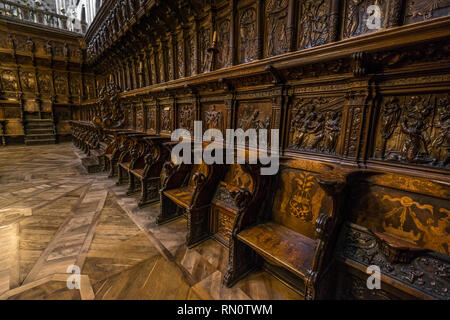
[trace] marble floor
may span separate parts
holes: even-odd
[[[226,266],[228,255],[227,249],[212,238],[189,250],[185,245],[186,220],[180,218],[161,226],[155,225],[155,218],[159,210],[159,205],[155,204],[142,209],[137,208],[137,196],[126,196],[126,186],[115,186],[116,179],[108,179],[106,173],[88,174],[81,164],[82,153],[70,143],[48,146],[16,146],[0,147],[0,299],[201,299],[301,299],[300,295],[263,270],[253,272],[230,289],[223,286],[221,282]]]

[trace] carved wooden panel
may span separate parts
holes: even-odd
[[[214,232],[216,233],[216,237],[222,242],[228,245],[232,235],[233,226],[236,218],[235,214],[231,213],[224,209],[214,205],[213,204],[211,209],[212,213],[212,217],[214,222],[215,228]],[[227,192],[226,190],[223,192]]]
[[[39,71],[37,76],[38,80],[39,88],[41,94],[45,96],[50,96],[52,93],[52,76],[50,72],[40,71]]]
[[[250,62],[257,59],[257,13],[255,7],[248,7],[239,11],[238,38],[238,59],[240,63]]]
[[[16,75],[12,70],[5,70],[1,71],[1,79],[2,87],[4,91],[16,91],[18,88],[18,83]]]
[[[217,62],[218,68],[228,67],[231,66],[231,55],[230,32],[230,19],[224,19],[218,23],[217,40],[217,48],[219,51],[217,58]]]
[[[286,168],[281,170],[279,183],[277,187],[276,193],[272,210],[272,215],[275,222],[288,227],[308,237],[316,239],[315,222],[319,214],[323,212],[327,212],[327,198],[324,191],[319,186],[313,173],[306,171]]]
[[[80,97],[81,95],[81,75],[72,73],[71,75],[70,84],[70,92],[72,96],[76,97]]]
[[[287,28],[288,12],[288,8],[289,0],[267,0],[265,9],[266,17],[266,33],[267,41],[265,41],[266,45],[265,52],[265,56],[269,57],[285,53],[289,50],[290,39],[288,33]]]
[[[144,119],[145,121],[144,112],[144,106],[140,104],[136,106],[136,130],[139,131],[145,131],[145,124]]]
[[[313,47],[327,43],[331,37],[330,36],[330,25],[332,22],[330,18],[331,0],[307,0],[303,1],[299,1],[299,20],[298,27],[299,25],[298,40],[298,50]]]
[[[196,60],[195,56],[196,52],[195,47],[195,42],[194,37],[195,36],[191,35],[187,38],[186,45],[186,70],[187,76],[191,76],[196,74]]]
[[[288,144],[287,148],[291,150],[298,150],[318,152],[332,154],[337,153],[342,125],[342,107],[343,99],[333,97],[312,98],[300,99],[295,101],[292,109],[290,112],[288,132]]]
[[[67,77],[65,73],[57,72],[55,74],[54,84],[55,86],[55,93],[58,95],[64,95],[64,96],[68,94],[67,89]]]
[[[160,113],[160,131],[164,133],[170,133],[172,130],[171,124],[172,122],[172,116],[171,107],[169,106],[161,106]]]
[[[178,78],[183,78],[185,75],[185,56],[184,43],[184,39],[182,36],[178,38],[177,45],[177,54],[178,68],[177,72],[178,74]]]
[[[28,100],[24,101],[24,111],[29,112],[39,112],[39,103],[37,101],[33,100]]]
[[[22,86],[22,90],[28,92],[34,92],[36,91],[36,87],[34,71],[21,71],[20,74],[20,78]]]
[[[200,28],[199,35],[199,54],[201,71],[203,72],[207,72],[208,70],[207,57],[208,59],[208,49],[211,45],[211,36],[212,38],[211,32],[211,28],[207,26]]]
[[[192,104],[181,104],[179,105],[178,106],[177,127],[178,128],[185,129],[193,133],[194,125],[194,112]]]
[[[225,104],[207,104],[202,106],[202,110],[203,130],[205,131],[209,129],[217,129],[224,133],[226,128],[226,118],[225,120],[226,115]]]
[[[270,102],[239,102],[238,106],[237,119],[237,128],[241,128],[245,131],[249,129],[271,129],[272,105]]]
[[[413,95],[384,97],[381,104],[381,114],[378,121],[376,134],[374,158],[420,165],[447,167],[450,163],[450,94],[426,94],[424,95]]]
[[[407,188],[415,192],[433,188],[439,190],[438,186],[433,186],[432,182],[412,177],[394,176],[385,175],[371,179],[372,184],[360,184],[351,191],[352,221],[373,231],[382,232],[415,246],[436,251],[448,255],[450,251],[450,238],[449,227],[450,211],[445,200],[434,196],[401,190],[392,187],[389,182],[393,179],[398,180],[402,189]]]
[[[405,24],[417,22],[434,18],[447,15],[450,13],[450,0],[406,0]]]
[[[369,29],[368,24],[371,20],[371,16],[375,14],[372,10],[369,15],[367,8],[371,5],[377,4],[380,9],[380,28],[386,28],[390,12],[389,2],[395,3],[395,0],[384,0],[380,1],[372,0],[346,0],[344,11],[343,38],[347,38],[360,35],[377,31],[377,29]]]
[[[150,105],[148,105],[147,108],[147,130],[156,130],[156,106]]]

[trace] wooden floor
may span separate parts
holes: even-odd
[[[222,245],[211,239],[191,249],[185,247],[186,221],[181,218],[161,226],[155,225],[155,218],[159,210],[158,204],[141,209],[137,209],[137,197],[130,197],[125,194],[126,186],[115,186],[115,179],[108,179],[105,173],[87,174],[81,164],[80,157],[84,156],[69,143],[49,146],[16,146],[0,147],[0,299],[301,299],[299,295],[265,271],[255,271],[230,289],[223,286],[221,282],[228,258],[228,252]],[[74,278],[69,266],[78,266],[81,272],[79,289],[69,289],[66,281]]]

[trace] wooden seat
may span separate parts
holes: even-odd
[[[260,224],[252,228],[247,229],[241,232],[237,236],[238,239],[252,248],[259,254],[274,264],[285,268],[301,277],[306,277],[309,270],[312,266],[314,251],[317,244],[317,240],[309,238],[301,234],[282,225],[272,222]]]
[[[210,236],[210,218],[209,209],[215,190],[217,184],[222,179],[225,167],[224,165],[188,164],[181,163],[176,165],[168,161],[161,172],[160,207],[160,213],[157,218],[157,224],[164,223],[178,217],[184,213],[186,214],[188,229],[186,240],[187,247],[192,247]]]
[[[159,192],[160,184],[160,176],[163,164],[167,161],[170,155],[170,151],[163,146],[170,138],[156,135],[148,135],[150,136],[145,136],[138,140],[134,148],[131,153],[132,160],[128,169],[129,183],[128,193],[129,195],[138,191],[140,186],[141,196],[138,205],[140,207],[160,200]],[[138,180],[139,184],[135,182]]]
[[[192,199],[195,191],[195,187],[193,186],[187,186],[176,189],[164,191],[164,195],[166,196],[178,205],[186,209],[189,208]]]
[[[266,188],[267,196],[274,193],[275,197],[256,210],[245,210],[246,204],[246,198],[241,199],[241,224],[235,223],[232,233],[228,271],[224,278],[224,282],[227,286],[231,286],[243,276],[256,266],[262,266],[278,276],[295,288],[308,299],[322,298],[327,289],[320,285],[327,281],[322,281],[329,270],[333,259],[332,251],[336,237],[336,228],[340,224],[341,214],[341,197],[349,175],[351,171],[345,171],[336,167],[316,161],[299,159],[287,161],[282,164],[278,175],[273,181],[272,188]]]

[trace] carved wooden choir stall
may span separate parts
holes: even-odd
[[[128,195],[140,192],[140,206],[152,204],[160,209],[157,224],[168,223],[175,219],[186,219],[187,234],[186,245],[191,247],[210,237],[224,245],[230,257],[223,283],[230,287],[258,268],[263,268],[308,299],[449,299],[450,211],[450,22],[448,1],[387,0],[383,1],[324,0],[142,1],[111,1],[105,2],[86,34],[86,63],[98,81],[96,96],[73,107],[71,124],[74,144],[86,153],[85,166],[91,171],[106,171],[121,184],[128,183]],[[269,146],[280,152],[280,166],[276,175],[260,175],[265,163],[192,164],[171,162],[171,151],[179,141],[170,141],[171,133],[178,128],[197,135],[216,128],[226,137],[225,129],[254,130],[257,134],[268,128]],[[382,290],[371,290],[366,286],[367,266],[378,265],[382,273]]]

